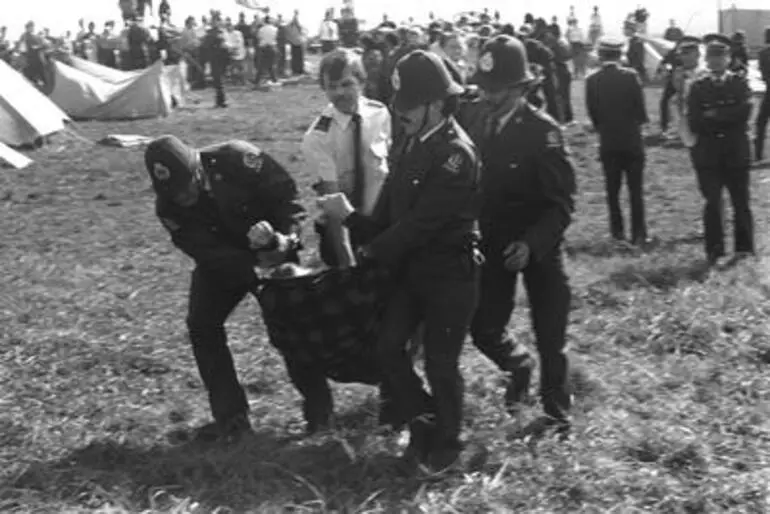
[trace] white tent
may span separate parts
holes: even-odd
[[[54,60],[53,87],[48,97],[74,119],[101,120],[118,120],[151,118],[166,116],[172,111],[172,96],[170,84],[161,61],[156,62],[153,66],[137,72],[122,72],[73,58],[73,62],[78,68]]]
[[[60,131],[64,129],[64,123],[70,119],[65,113],[14,69],[4,62],[0,60],[0,142],[10,146],[20,146],[35,143],[38,139]]]

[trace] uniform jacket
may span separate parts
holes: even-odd
[[[576,188],[573,166],[568,157],[559,127],[551,117],[524,102],[510,117],[496,135],[484,137],[484,133],[473,133],[481,151],[483,165],[482,174],[482,205],[480,221],[483,253],[490,259],[499,259],[504,248],[511,242],[522,241],[529,245],[532,260],[539,260],[559,245],[567,228],[571,224]]]
[[[598,132],[602,150],[613,151],[643,151],[643,146],[641,125],[648,122],[642,86],[636,71],[614,64],[607,64],[598,71],[588,76],[586,80],[586,102],[589,118]]]
[[[401,270],[407,259],[412,268],[421,268],[437,254],[445,254],[468,247],[477,239],[477,223],[480,197],[479,184],[480,163],[476,147],[454,118],[450,119],[426,140],[398,145],[392,153],[391,169],[373,213],[368,218],[354,212],[346,222],[353,232],[358,231],[362,240],[369,240],[369,247],[375,259],[395,269]]]
[[[305,211],[297,201],[297,188],[295,182],[281,165],[254,146],[244,141],[233,141],[202,148],[200,152],[202,166],[201,183],[211,191],[201,191],[199,202],[188,208],[183,208],[161,197],[156,201],[156,212],[164,226],[170,233],[173,244],[196,261],[196,265],[219,277],[225,288],[251,288],[256,286],[257,278],[253,269],[258,263],[258,253],[249,248],[248,231],[257,221],[266,220],[279,232],[284,234],[299,233],[299,223],[305,218]]]
[[[700,139],[726,139],[730,140],[746,138],[747,125],[751,112],[751,90],[745,77],[727,70],[721,79],[717,78],[714,74],[705,74],[693,82],[687,98],[688,113],[688,120],[691,131]]]

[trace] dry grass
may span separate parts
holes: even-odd
[[[173,430],[208,421],[207,402],[185,337],[184,317],[190,262],[172,247],[152,211],[152,196],[138,150],[105,148],[62,137],[34,155],[34,168],[0,173],[0,257],[4,270],[0,285],[0,511],[5,512],[412,512],[770,512],[770,308],[767,258],[710,276],[703,272],[699,198],[688,159],[681,149],[650,147],[646,181],[650,227],[660,244],[645,252],[609,245],[603,189],[593,138],[573,129],[569,137],[579,170],[580,194],[577,221],[568,233],[568,264],[575,295],[569,335],[581,368],[574,441],[564,444],[512,440],[518,426],[538,413],[534,406],[515,421],[503,414],[497,374],[470,344],[462,360],[468,385],[467,430],[488,445],[493,455],[484,472],[438,480],[399,477],[390,466],[394,442],[373,434],[372,389],[361,386],[335,387],[341,427],[336,433],[302,440],[298,397],[286,379],[279,355],[267,343],[254,300],[245,302],[229,322],[231,345],[243,383],[248,387],[256,435],[235,447],[192,448],[174,441]],[[178,112],[166,120],[80,126],[84,136],[95,140],[108,133],[176,134],[197,145],[235,137],[252,140],[296,171],[307,199],[310,177],[302,175],[297,142],[324,100],[311,85],[265,93],[236,90],[229,110],[212,110],[208,93],[199,109]],[[770,206],[766,173],[754,172],[754,207],[760,249],[764,251]],[[530,338],[524,301],[513,323],[520,337]],[[658,92],[650,91],[649,102],[653,114]]]

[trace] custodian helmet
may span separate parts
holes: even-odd
[[[464,88],[454,80],[441,58],[433,53],[420,50],[416,50],[399,59],[391,79],[395,93],[393,104],[395,109],[401,111],[407,111],[424,104],[464,93]]]
[[[498,35],[485,43],[481,51],[478,63],[478,73],[479,85],[484,89],[495,90],[527,84],[535,80],[535,77],[530,70],[525,46],[519,39],[506,35]]]

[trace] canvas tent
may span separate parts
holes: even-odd
[[[49,96],[51,100],[73,118],[92,120],[119,120],[152,118],[169,115],[172,109],[172,93],[168,74],[161,61],[143,70],[132,72],[124,72],[108,68],[73,57],[71,66],[60,61],[53,61],[53,82]]]
[[[60,131],[64,129],[64,123],[70,119],[65,113],[16,71],[3,61],[0,61],[0,142],[12,147],[16,147],[35,143],[38,139]]]

